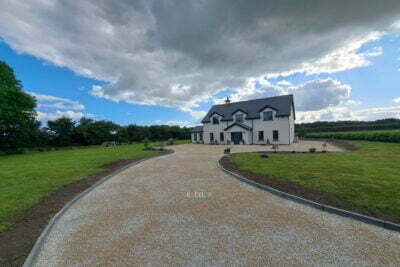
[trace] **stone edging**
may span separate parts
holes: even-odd
[[[229,156],[224,155],[220,158],[217,163],[218,168],[224,172],[232,176],[241,181],[249,184],[258,188],[287,199],[292,200],[296,202],[301,204],[306,205],[331,213],[341,216],[354,219],[359,221],[381,227],[393,231],[400,232],[400,224],[397,224],[364,215],[357,213],[337,208],[327,205],[325,205],[309,200],[275,189],[269,186],[260,184],[252,180],[246,178],[236,173],[230,171],[224,168],[220,163],[222,159]]]
[[[122,167],[108,175],[102,178],[90,187],[85,190],[77,195],[64,206],[49,222],[35,243],[23,265],[23,267],[29,267],[34,266],[35,263],[42,247],[53,227],[58,221],[73,204],[89,193],[97,187],[116,175],[131,167],[149,159],[165,156],[174,153],[174,150],[164,150],[168,152],[162,154],[146,157],[131,163]]]

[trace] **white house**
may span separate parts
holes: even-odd
[[[198,126],[193,129],[191,134],[193,143],[218,144],[291,144],[294,140],[294,131],[295,111],[293,99],[293,95],[284,95],[275,97],[265,98],[246,101],[235,102],[231,103],[228,98],[225,104],[215,105],[212,107],[202,121],[203,126]]]

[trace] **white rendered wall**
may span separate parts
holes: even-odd
[[[231,132],[242,132],[244,140],[246,144],[266,144],[268,138],[271,144],[275,143],[278,144],[291,144],[294,140],[294,119],[293,108],[291,111],[291,115],[288,117],[276,117],[276,111],[270,108],[266,108],[260,112],[260,119],[250,120],[246,120],[246,114],[240,111],[239,111],[232,115],[240,114],[244,114],[244,121],[242,123],[252,128],[252,131],[247,130],[237,126],[232,127],[225,132],[223,130],[236,121],[221,121],[221,116],[215,114],[210,118],[210,123],[203,123],[203,139],[205,144],[210,144],[210,132],[214,133],[214,139],[220,144],[226,144],[227,140],[231,141]],[[273,121],[264,121],[261,113],[265,111],[273,111]],[[279,140],[276,142],[273,141],[273,130],[279,130]],[[264,131],[264,141],[258,141],[258,131]],[[213,119],[212,117],[216,117],[220,120],[219,124],[212,124]],[[224,132],[224,141],[220,140],[220,132]]]

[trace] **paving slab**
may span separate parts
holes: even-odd
[[[122,172],[103,183],[71,206],[56,223],[39,250],[34,266],[209,266],[226,266],[293,265],[301,266],[320,265],[363,266],[394,266],[400,264],[400,233],[388,230],[347,218],[328,213],[284,199],[239,181],[222,172],[217,168],[217,161],[223,154],[224,146],[216,146],[188,144],[171,147],[176,153],[145,161]],[[265,150],[265,146],[233,146],[233,152]],[[306,150],[311,146],[322,146],[319,142],[308,141],[296,145],[298,150]],[[280,146],[281,150],[293,151],[293,146]],[[330,144],[329,150],[342,151]]]

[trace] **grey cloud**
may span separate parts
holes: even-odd
[[[342,101],[350,96],[351,88],[349,85],[342,84],[342,83],[336,80],[328,78],[330,79],[319,79],[310,81],[295,87],[290,87],[287,92],[294,94],[296,102],[296,106],[298,110],[303,111],[320,110],[326,108],[330,106],[335,106],[339,105]]]
[[[332,57],[322,65],[318,60],[342,48],[351,47],[355,41],[362,42],[373,40],[365,37],[374,32],[390,32],[392,23],[399,19],[400,1],[389,0],[383,1],[316,1],[279,0],[271,1],[230,1],[226,0],[212,1],[107,1],[3,0],[0,4],[0,36],[17,51],[34,55],[60,66],[65,66],[82,75],[106,81],[108,85],[93,88],[92,95],[118,101],[174,107],[189,111],[200,101],[208,99],[216,93],[227,88],[241,88],[248,78],[266,74],[313,68],[312,73],[319,72],[309,63],[317,62],[324,72],[337,71],[366,65],[362,58],[373,55],[362,55],[359,65],[340,61],[348,54],[357,53],[358,45],[353,49],[344,49],[340,57]]]
[[[278,85],[274,85],[264,78],[261,78],[249,83],[242,89],[238,89],[230,98],[234,101],[239,101],[257,98],[268,97],[287,94],[293,94],[296,110],[301,111],[311,111],[324,109],[342,104],[350,97],[351,92],[351,88],[348,84],[343,84],[339,81],[331,78],[311,80],[307,82],[294,86],[284,87]],[[223,103],[223,99],[217,99],[216,103]]]

